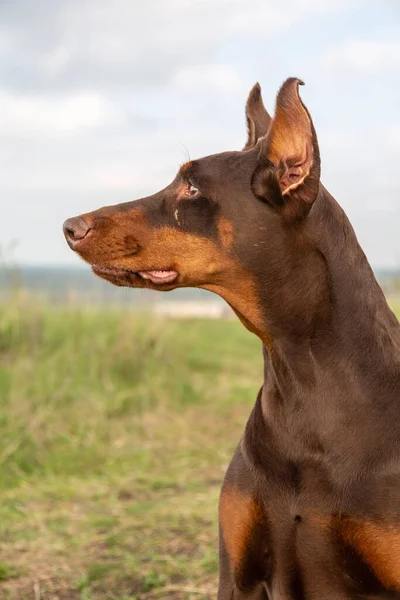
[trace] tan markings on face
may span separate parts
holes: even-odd
[[[252,278],[229,252],[210,239],[184,232],[168,227],[153,230],[148,245],[148,250],[144,250],[140,257],[152,264],[175,269],[181,274],[183,282],[209,290],[219,295],[227,301],[248,329],[260,337],[264,343],[270,347],[271,343],[265,334],[265,326],[261,311],[255,283]],[[225,237],[225,243],[231,240],[232,231],[225,222],[222,226]]]
[[[224,217],[220,217],[218,224],[218,229],[220,240],[224,248],[228,249],[232,246],[234,238],[233,227],[229,220]]]
[[[163,226],[149,231],[138,260],[149,268],[172,268],[178,271],[181,275],[183,283],[195,285],[205,284],[211,280],[223,280],[227,269],[231,268],[229,259],[221,252],[215,242],[207,238],[190,233],[181,231],[168,226]],[[135,269],[135,264],[127,261],[126,266]]]
[[[250,331],[259,337],[270,354],[273,352],[274,346],[273,348],[272,338],[269,334],[263,327],[265,328],[265,323],[263,326],[263,321],[259,310],[258,309],[258,304],[253,304],[250,297],[246,296],[246,301],[241,301],[241,304],[243,312],[237,309],[236,306],[228,302],[235,313],[243,325]],[[257,301],[254,297],[254,302],[258,302]],[[250,315],[249,319],[247,315]],[[255,310],[256,306],[257,310]]]
[[[234,569],[239,569],[248,548],[254,528],[258,524],[263,520],[261,508],[257,502],[250,496],[246,496],[234,488],[227,488],[223,490],[220,497],[219,506],[219,520],[224,541]]]
[[[235,278],[235,290],[228,289],[224,292],[216,286],[208,286],[207,289],[219,294],[226,300],[245,327],[252,332],[260,337],[267,349],[272,350],[272,339],[266,332],[259,306],[255,283],[249,275],[242,268]],[[234,241],[234,232],[233,227],[229,220],[224,217],[220,217],[218,224],[219,240],[225,250],[229,250],[232,246]],[[236,273],[232,269],[231,278]]]
[[[171,268],[177,270],[181,275],[183,283],[203,288],[218,294],[226,300],[234,309],[246,327],[260,336],[265,329],[260,307],[255,283],[251,277],[228,251],[227,244],[232,244],[233,238],[233,231],[228,221],[224,219],[219,226],[219,232],[222,237],[222,247],[211,239],[178,230],[170,227],[152,228],[141,226],[140,244],[142,249],[137,259],[128,257],[117,262],[120,266],[135,270],[154,268]],[[262,338],[263,342],[270,344],[269,340]],[[135,263],[140,260],[140,267]]]
[[[232,306],[246,327],[260,337],[266,345],[268,341],[262,333],[266,329],[259,302],[256,285],[252,275],[245,270],[234,255],[229,250],[233,243],[233,230],[228,220],[222,218],[218,225],[219,239],[215,240],[183,231],[169,226],[153,227],[140,206],[130,211],[117,213],[107,218],[104,222],[94,245],[89,239],[86,247],[82,246],[80,252],[84,259],[94,265],[114,266],[134,271],[161,269],[174,269],[180,274],[179,284],[203,288],[218,294]]]
[[[193,163],[193,161],[188,161],[182,165],[180,169],[180,173],[183,175],[192,165]]]
[[[174,217],[177,222],[180,227],[181,225],[181,223],[179,219],[179,210],[177,207],[174,212]]]

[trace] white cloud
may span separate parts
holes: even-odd
[[[89,93],[78,93],[65,98],[52,98],[40,96],[24,96],[6,93],[0,93],[0,103],[2,108],[0,114],[0,134],[20,136],[31,135],[47,137],[68,136],[76,135],[87,130],[94,129],[105,124],[117,124],[119,119],[117,112],[99,94]]]
[[[324,68],[337,69],[345,68],[365,74],[372,74],[384,70],[400,69],[400,42],[385,42],[354,40],[350,40],[325,52],[321,59],[321,63]]]
[[[239,31],[245,31],[252,34],[273,35],[278,35],[296,24],[304,21],[313,16],[339,11],[344,7],[355,3],[355,0],[327,0],[323,1],[319,0],[286,0],[285,3],[274,0],[265,1],[261,3],[257,0],[237,0],[232,3],[232,9],[228,18],[229,29]]]
[[[277,0],[150,0],[146,2],[134,2],[127,0],[91,0],[60,2],[47,0],[34,4],[29,0],[16,0],[4,6],[0,3],[0,48],[8,51],[0,54],[0,76],[9,88],[24,90],[79,90],[111,88],[135,89],[169,83],[181,69],[217,63],[221,40],[232,40],[238,36],[275,38],[295,25],[305,22],[314,16],[335,12],[359,0],[287,0],[283,3]],[[12,58],[11,64],[6,53]]]
[[[197,89],[212,88],[221,91],[231,91],[238,87],[240,83],[240,78],[235,68],[229,65],[209,64],[211,65],[200,65],[192,67],[186,67],[180,70],[175,76],[173,80],[173,84],[182,89],[188,89],[186,88]]]
[[[53,0],[0,2],[0,137],[0,201],[7,217],[0,224],[0,243],[14,237],[22,240],[21,260],[49,260],[43,244],[40,248],[36,232],[39,228],[52,236],[51,253],[54,260],[76,262],[60,235],[60,224],[65,217],[152,193],[168,184],[186,157],[185,145],[193,158],[219,151],[243,147],[245,135],[244,105],[248,91],[256,79],[260,79],[267,108],[272,112],[278,84],[288,75],[297,74],[304,77],[308,85],[302,93],[314,117],[321,146],[324,174],[339,200],[350,197],[349,206],[358,220],[365,214],[375,220],[382,207],[382,232],[391,227],[386,245],[400,245],[392,211],[397,201],[396,158],[400,144],[400,127],[384,128],[395,118],[397,81],[390,74],[399,62],[399,44],[386,34],[387,43],[379,44],[380,26],[375,29],[368,10],[363,13],[352,29],[354,38],[326,52],[322,61],[325,67],[341,69],[337,72],[317,68],[323,51],[344,32],[332,16],[343,10],[343,22],[355,14],[354,5],[362,5],[361,0],[205,0],[150,0],[144,3],[127,0]],[[372,68],[383,72],[380,88],[386,95],[379,104],[358,87],[357,79],[344,91],[337,87],[335,77],[361,70],[370,73]],[[389,31],[392,22],[380,0],[373,0],[374,8]],[[369,239],[375,254],[380,251],[382,234]],[[382,107],[386,98],[388,110],[376,115],[376,106]],[[386,205],[372,203],[384,193]],[[354,94],[354,107],[347,106]],[[25,229],[21,231],[21,213]]]
[[[400,125],[394,124],[384,132],[384,140],[389,148],[392,150],[399,151],[400,149]]]
[[[24,176],[16,180],[15,173],[10,173],[0,168],[0,173],[3,190],[44,192],[45,191],[52,191],[56,194],[60,189],[74,193],[78,190],[82,193],[97,191],[108,192],[111,199],[113,194],[121,191],[126,193],[126,200],[130,199],[131,194],[150,187],[152,194],[169,183],[179,165],[168,165],[152,166],[148,160],[136,157],[133,161],[129,161],[122,158],[117,162],[110,160],[102,162],[98,161],[94,166],[89,161],[80,166],[78,159],[73,166],[72,173],[63,169],[62,165],[53,166],[50,170],[44,165],[24,168]]]
[[[371,186],[383,193],[390,191],[396,192],[399,187],[399,178],[396,172],[389,168],[379,168],[371,177]],[[391,204],[397,205],[397,208],[400,208],[400,197],[397,193],[397,197],[391,200]]]
[[[325,128],[327,129],[319,129],[318,136],[319,144],[321,148],[332,150],[352,150],[358,147],[360,143],[360,141],[355,132],[337,128],[335,129]]]

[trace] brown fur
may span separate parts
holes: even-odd
[[[185,164],[168,187],[147,198],[101,209],[67,221],[63,227],[68,242],[102,277],[117,285],[164,290],[192,286],[214,291],[227,301],[245,326],[263,342],[264,381],[240,443],[226,473],[220,500],[220,600],[400,600],[400,326],[385,300],[345,214],[320,182],[319,146],[312,120],[298,93],[299,79],[289,78],[279,91],[273,120],[264,108],[258,83],[251,91],[246,110],[248,137],[244,150],[208,156]],[[161,270],[172,274],[170,283],[151,281],[144,275]]]
[[[372,522],[357,520],[353,518],[343,518],[335,517],[332,522],[333,528],[338,536],[347,544],[355,548],[360,555],[371,568],[377,577],[388,590],[396,590],[400,592],[400,526],[386,525],[376,522]]]

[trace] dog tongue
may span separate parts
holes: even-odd
[[[152,281],[172,281],[177,275],[176,271],[170,270],[156,270],[152,271],[144,271],[139,273],[144,279],[148,279]]]
[[[166,278],[170,276],[175,272],[173,271],[153,270],[155,271],[151,271],[141,272],[141,275],[145,278],[151,276],[159,278]]]

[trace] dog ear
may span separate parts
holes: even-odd
[[[253,177],[253,191],[257,197],[273,205],[282,207],[284,213],[291,218],[304,217],[309,211],[318,194],[320,173],[320,159],[317,138],[311,118],[299,95],[299,85],[305,85],[299,79],[289,78],[282,86],[277,96],[276,111],[267,135],[262,142],[260,163]]]
[[[250,92],[246,106],[246,115],[248,134],[248,138],[244,150],[248,150],[256,145],[258,139],[266,135],[272,120],[264,106],[261,94],[261,88],[258,82],[256,83]]]

